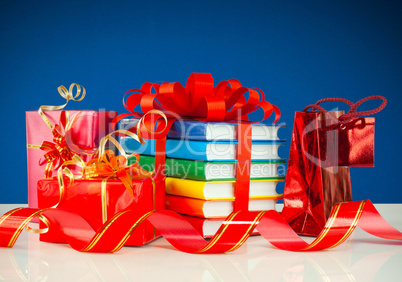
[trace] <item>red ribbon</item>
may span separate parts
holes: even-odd
[[[90,252],[115,252],[122,248],[129,235],[136,232],[136,228],[147,221],[151,223],[167,240],[172,246],[181,251],[191,253],[218,253],[234,251],[244,243],[256,227],[264,238],[279,249],[291,251],[314,251],[336,247],[347,239],[351,234],[356,226],[373,235],[381,238],[402,241],[402,233],[395,229],[384,220],[369,200],[365,201],[342,203],[335,205],[324,229],[312,243],[308,244],[297,235],[278,212],[272,210],[265,212],[253,212],[241,211],[235,212],[228,216],[219,230],[211,240],[207,241],[181,216],[173,211],[163,210],[140,214],[135,210],[122,211],[106,222],[96,233],[84,219],[77,214],[59,208],[42,210],[26,208],[15,209],[7,213],[0,218],[0,247],[12,247],[21,232],[32,218],[41,214],[50,219],[58,225],[71,247],[79,251]],[[77,237],[77,230],[81,231]]]

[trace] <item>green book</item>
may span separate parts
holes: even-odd
[[[165,172],[167,176],[190,179],[207,181],[230,180],[236,180],[236,161],[220,162],[212,162],[189,160],[170,158],[166,158]],[[279,180],[284,179],[285,171],[285,165],[286,161],[283,159],[274,159],[276,160],[260,161],[252,161],[250,169],[250,179],[258,180],[267,179],[275,179]],[[154,171],[154,165],[155,157],[146,155],[141,155],[140,158],[139,163],[143,169],[150,171]],[[129,157],[128,164],[132,164],[136,161],[136,157]]]

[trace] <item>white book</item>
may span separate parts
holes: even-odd
[[[169,138],[185,139],[206,141],[219,140],[238,140],[237,131],[237,123],[217,122],[202,122],[191,120],[176,120],[173,124],[167,136]],[[284,123],[280,124],[267,124],[257,123],[252,125],[252,140],[258,141],[279,140],[278,133],[279,128],[287,126]],[[139,119],[123,119],[120,123],[120,129],[129,129],[135,126]]]
[[[166,205],[167,209],[172,210],[178,213],[205,218],[219,218],[226,217],[233,212],[234,208],[234,201],[213,201],[170,195],[166,195]],[[264,211],[268,210],[275,209],[275,205],[277,201],[277,198],[271,198],[267,199],[257,199],[249,201],[249,211]]]
[[[236,154],[239,153],[237,141],[199,141],[183,139],[168,139],[166,142],[166,156],[170,158],[186,159],[208,161],[232,161],[236,160]],[[277,140],[275,141],[258,141],[252,142],[251,148],[245,148],[245,150],[251,150],[251,160],[266,160],[279,159],[278,150],[280,146],[285,144],[285,141],[281,140]],[[133,152],[146,155],[155,155],[155,139],[150,139],[143,145],[131,137],[121,137],[120,142],[126,153],[133,153]]]

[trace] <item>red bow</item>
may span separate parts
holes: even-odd
[[[41,144],[40,149],[46,152],[44,155],[44,159],[39,160],[39,165],[44,165],[46,162],[45,174],[45,178],[51,178],[52,176],[53,170],[58,169],[66,160],[71,160],[74,154],[67,145],[65,135],[72,126],[72,124],[75,120],[75,118],[72,120],[67,122],[66,113],[62,111],[60,119],[60,124],[56,124],[52,130],[53,138],[53,142],[45,141]]]
[[[250,121],[248,114],[261,110],[263,114],[259,122],[265,119],[275,112],[275,118],[274,123],[280,119],[280,110],[274,105],[265,100],[265,94],[259,89],[254,89],[243,87],[239,81],[235,79],[230,79],[226,81],[221,81],[215,88],[213,85],[213,79],[210,73],[192,73],[188,79],[186,87],[183,87],[180,82],[158,84],[154,83],[144,83],[140,89],[132,89],[127,92],[123,101],[125,108],[132,113],[119,116],[122,118],[131,115],[139,117],[151,110],[159,110],[165,113],[170,118],[173,114],[178,115],[182,118],[194,118],[203,121]],[[142,113],[134,111],[139,104],[142,111]],[[154,89],[155,93],[150,92]]]

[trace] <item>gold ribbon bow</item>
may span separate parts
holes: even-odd
[[[141,167],[138,163],[139,155],[134,153],[129,156],[135,156],[137,160],[135,163],[128,165],[124,150],[115,138],[110,135],[115,134],[123,134],[129,136],[142,143],[136,134],[126,130],[118,130],[113,132],[101,139],[97,157],[86,163],[78,155],[74,155],[71,160],[65,161],[59,169],[58,172],[58,178],[60,193],[59,204],[64,195],[66,187],[63,178],[64,175],[68,177],[71,185],[75,179],[97,179],[102,180],[101,185],[102,217],[103,222],[106,222],[107,218],[107,192],[106,194],[107,181],[112,178],[119,178],[130,194],[134,198],[133,179],[137,179],[150,178],[153,186],[153,206],[155,210],[155,183],[153,177],[154,172],[149,172],[141,168]],[[105,146],[108,141],[112,142],[116,147],[120,151],[121,155],[116,156],[114,152],[110,150],[105,150]],[[79,175],[74,175],[68,167],[70,165],[79,165],[82,169]]]

